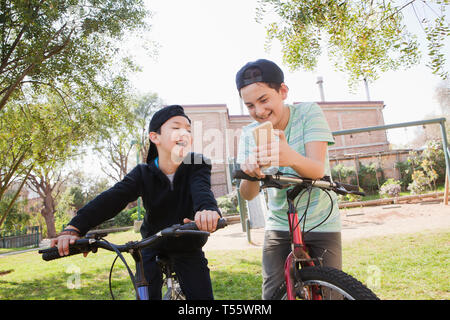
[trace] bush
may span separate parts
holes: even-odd
[[[392,179],[388,179],[380,188],[379,194],[383,197],[398,197],[401,191],[401,182],[397,180]]]
[[[427,186],[430,186],[431,182],[430,178],[421,170],[417,170],[413,172],[412,176],[413,182],[408,185],[408,190],[410,190],[412,194],[420,194],[425,192],[427,188]]]
[[[219,209],[220,209],[223,216],[237,214],[239,211],[238,206],[237,191],[235,190],[231,193],[217,198],[217,202]]]
[[[426,146],[426,147],[422,152],[416,151],[409,152],[408,162],[412,169],[412,175],[411,177],[412,181],[409,185],[408,188],[412,193],[417,194],[425,192],[427,188],[436,190],[436,183],[440,183],[445,182],[445,160],[441,142],[429,141]]]
[[[131,226],[133,225],[135,220],[137,220],[137,206],[130,209],[127,209],[122,211],[113,218],[109,220],[104,222],[95,228],[100,229],[104,229],[116,227],[122,227]],[[145,209],[141,207],[141,219],[142,219],[145,213]]]
[[[395,163],[395,168],[399,169],[400,175],[400,186],[401,184],[403,190],[407,190],[407,186],[412,182],[412,172],[410,163],[407,161],[400,161]]]
[[[359,165],[358,177],[359,179],[359,186],[363,188],[364,189],[366,193],[372,193],[378,190],[378,185],[379,181],[377,180],[377,176],[378,166],[376,163],[372,163],[365,165],[360,162]]]
[[[353,167],[347,167],[342,164],[338,164],[331,169],[331,173],[333,180],[342,182],[347,183],[351,183],[350,180],[355,178],[355,168]]]

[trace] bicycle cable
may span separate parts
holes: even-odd
[[[112,273],[114,265],[116,261],[119,256],[117,254],[112,264],[110,269],[109,280],[109,285],[110,293],[113,301],[114,299],[115,301],[114,293],[113,295],[112,288]]]
[[[298,196],[297,201],[295,204],[296,212],[297,210],[298,204],[301,198],[306,191],[308,191],[308,201],[305,208],[304,212],[295,227],[293,227],[293,230],[295,230],[303,220],[303,228],[302,228],[304,235],[320,226],[321,225],[331,216],[333,210],[333,206],[334,206],[332,198],[328,190],[320,188],[319,189],[323,190],[328,196],[330,198],[331,206],[330,212],[328,214],[320,223],[310,229],[306,231],[303,230],[305,230],[306,222],[306,217],[307,211],[309,208],[311,197],[311,193],[313,188],[314,188],[313,184],[302,191],[302,193]]]
[[[333,210],[333,201],[331,196],[328,191],[329,190],[322,190],[329,196],[331,204],[331,208],[330,211],[325,219],[324,219],[318,224],[312,228],[305,232],[303,233],[306,234],[316,228],[323,224],[331,215]]]
[[[296,225],[292,228],[293,232],[297,228],[302,221],[302,219],[305,226],[306,216],[306,214],[309,207],[311,195],[311,189],[313,188],[308,187],[303,190],[302,190],[300,194],[297,198],[297,202],[296,202],[294,207],[295,209],[296,212],[297,210],[298,204],[302,196],[308,191],[308,201],[306,207],[306,208],[303,213]],[[304,231],[304,226],[303,229]]]
[[[101,239],[110,245],[116,253],[117,255],[123,262],[126,267],[132,282],[135,289],[137,300],[140,300],[140,298],[138,290],[136,284],[135,278],[125,259],[121,253],[116,247],[116,246],[107,241],[106,239],[102,238]],[[114,264],[117,257],[116,258],[114,261],[112,266],[113,267]],[[111,269],[112,272],[112,268],[111,267]]]

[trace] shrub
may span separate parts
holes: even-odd
[[[104,229],[116,227],[121,227],[132,226],[134,222],[134,220],[137,220],[137,206],[130,209],[127,209],[122,211],[113,218],[109,220],[104,222],[95,228],[100,229]],[[141,220],[143,217],[145,212],[144,210],[146,209],[141,208]]]
[[[425,192],[427,188],[427,186],[431,186],[431,181],[429,177],[421,170],[415,170],[412,175],[412,178],[413,182],[408,185],[408,190],[410,190],[412,194],[420,194]]]
[[[365,165],[360,162],[359,165],[358,177],[359,179],[359,185],[366,191],[364,192],[370,193],[375,191],[378,190],[378,183],[377,176],[378,166],[376,163],[372,163]]]
[[[238,205],[237,192],[235,189],[234,191],[226,195],[217,198],[217,202],[219,209],[220,209],[223,216],[236,214],[239,212]]]
[[[400,186],[401,184],[403,190],[406,190],[408,185],[412,182],[412,172],[410,163],[407,161],[400,161],[395,163],[395,168],[399,169],[400,175]]]
[[[331,169],[331,173],[333,180],[349,183],[351,182],[349,180],[355,177],[355,168],[353,167],[347,167],[342,164],[338,164]]]
[[[401,182],[397,180],[392,179],[388,179],[380,188],[379,192],[381,196],[386,197],[398,197],[401,191]]]

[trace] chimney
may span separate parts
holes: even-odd
[[[366,93],[367,101],[370,101],[370,97],[368,83],[366,78],[364,78],[364,81]]]
[[[323,78],[324,77],[321,76],[317,77],[317,81],[316,84],[318,84],[321,98],[321,101],[324,102],[325,100],[323,86]]]

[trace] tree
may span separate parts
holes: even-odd
[[[134,97],[130,97],[127,104],[127,109],[124,108],[123,121],[115,126],[110,126],[105,132],[104,137],[97,145],[95,149],[99,157],[104,159],[105,165],[102,170],[107,176],[115,181],[121,181],[129,171],[129,159],[134,148],[138,152],[140,161],[144,161],[147,154],[148,144],[148,125],[152,114],[161,107],[163,103],[156,93],[149,93],[141,96]]]
[[[62,190],[63,177],[59,168],[54,168],[50,165],[45,166],[33,170],[32,174],[30,174],[27,180],[27,185],[34,191],[39,194],[39,195],[42,200],[42,208],[40,212],[45,220],[47,228],[47,237],[52,238],[56,237],[55,220],[54,213],[55,215],[57,204],[55,200]]]
[[[113,57],[117,60],[121,41],[130,31],[148,30],[146,19],[149,15],[141,0],[17,0],[11,1],[5,0],[0,3],[0,111],[4,108],[9,100],[16,95],[25,84],[30,84],[35,88],[47,86],[60,93],[65,85],[73,91],[79,87],[100,90],[98,79],[113,61]],[[128,64],[133,67],[131,60],[125,58]]]
[[[124,79],[119,77],[104,83],[97,95],[83,96],[88,92],[80,92],[62,97],[49,87],[44,87],[37,91],[24,85],[17,98],[10,101],[6,107],[0,111],[0,150],[0,161],[2,165],[0,171],[0,200],[4,194],[15,180],[22,180],[16,196],[34,169],[33,177],[38,177],[42,183],[41,194],[45,209],[42,213],[46,219],[48,231],[52,237],[54,230],[54,224],[51,216],[54,214],[52,192],[46,175],[62,167],[67,160],[73,158],[83,144],[92,143],[101,137],[106,127],[113,126],[122,120],[125,93],[129,90]],[[10,210],[6,209],[0,218],[0,227]],[[10,208],[17,197],[12,199]],[[41,176],[40,172],[46,173]]]
[[[427,42],[428,65],[433,72],[444,79],[448,78],[443,51],[443,47],[450,33],[450,25],[445,16],[449,1],[445,0],[424,1],[414,0],[401,1],[367,0],[350,1],[342,0],[259,0],[259,6],[257,10],[257,21],[261,22],[274,12],[277,21],[268,23],[267,28],[268,49],[275,38],[281,42],[284,62],[293,70],[301,69],[312,70],[317,66],[318,59],[325,47],[337,70],[348,73],[350,86],[354,86],[360,80],[374,81],[382,72],[403,67],[407,68],[420,62],[421,50],[417,38],[417,34],[412,33],[405,24],[404,11],[411,8],[422,28]]]

